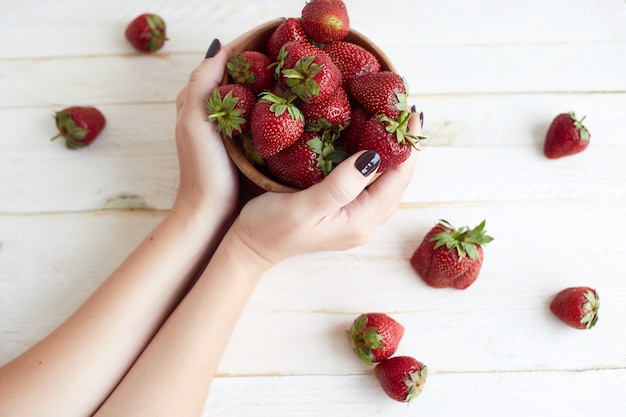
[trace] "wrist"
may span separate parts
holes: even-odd
[[[262,274],[273,266],[275,263],[267,259],[262,256],[245,242],[242,238],[238,229],[235,221],[224,237],[218,250],[222,250],[227,257],[236,261],[245,271],[251,281],[258,281]]]

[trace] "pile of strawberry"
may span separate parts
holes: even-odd
[[[228,138],[236,139],[247,158],[280,182],[301,189],[319,182],[339,163],[351,154],[361,150],[374,150],[381,156],[380,173],[405,161],[421,138],[410,133],[408,123],[412,115],[407,105],[408,86],[404,79],[395,72],[383,70],[377,57],[362,46],[345,40],[350,28],[347,10],[343,0],[310,0],[304,7],[300,18],[287,18],[272,32],[263,50],[246,50],[232,57],[226,66],[230,83],[218,87],[205,102],[209,120],[215,122],[218,131]]]

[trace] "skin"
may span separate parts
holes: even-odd
[[[0,415],[23,416],[43,416],[54,410],[57,416],[200,416],[214,374],[236,322],[264,272],[276,264],[294,255],[318,251],[343,250],[368,242],[378,228],[394,211],[412,177],[417,151],[402,165],[384,173],[366,189],[373,176],[365,177],[353,166],[358,154],[344,161],[322,182],[306,190],[288,194],[267,193],[251,200],[239,211],[237,174],[212,123],[207,122],[203,101],[221,81],[226,62],[238,45],[238,40],[221,48],[215,57],[205,60],[191,73],[189,81],[177,97],[176,143],[180,164],[180,183],[175,203],[167,216],[74,314],[40,342],[0,369]],[[411,129],[419,134],[419,123],[414,119]]]

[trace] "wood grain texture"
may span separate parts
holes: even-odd
[[[626,381],[626,247],[622,242],[626,229],[626,3],[621,0],[533,0],[526,2],[435,0],[346,0],[353,27],[374,40],[411,84],[411,102],[425,114],[425,136],[416,171],[397,212],[381,227],[372,242],[349,251],[296,256],[272,268],[263,278],[235,329],[202,415],[305,416],[425,415],[434,416],[623,416]],[[0,217],[0,365],[37,342],[68,316],[166,215],[177,192],[178,164],[174,140],[176,96],[215,37],[226,44],[256,25],[278,17],[298,16],[305,1],[132,1],[61,0],[54,2],[5,0],[0,3]],[[429,366],[430,376],[422,396],[409,407],[387,399],[368,368],[355,359],[343,333],[358,313],[381,310],[394,316],[408,328],[398,353],[414,355]],[[473,226],[485,218],[494,241],[485,248],[485,262],[478,281],[466,291],[429,288],[410,267],[409,258],[429,228],[442,217],[457,225]],[[80,104],[98,105],[109,124],[97,142],[77,152],[69,152],[54,136],[53,110]],[[599,324],[590,331],[576,331],[561,324],[548,310],[549,299],[562,288],[575,285],[596,286],[602,301]],[[546,130],[554,115],[572,110],[583,116],[593,138],[584,154],[549,161],[541,153]],[[139,55],[127,44],[122,33],[128,21],[147,10],[165,18],[170,40],[158,55]]]

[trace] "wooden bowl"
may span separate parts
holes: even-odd
[[[299,189],[281,183],[271,176],[271,173],[262,171],[253,165],[245,156],[236,140],[223,136],[224,143],[228,154],[241,173],[243,183],[252,195],[258,195],[264,192],[295,192]],[[265,52],[266,45],[269,38],[274,31],[285,19],[277,19],[260,25],[249,32],[240,44],[239,48],[232,52],[235,54],[248,50]],[[349,33],[344,40],[358,45],[368,50],[377,58],[381,66],[381,70],[396,72],[395,68],[385,54],[368,38],[354,29],[350,29]],[[226,73],[221,84],[226,84],[230,81]]]

